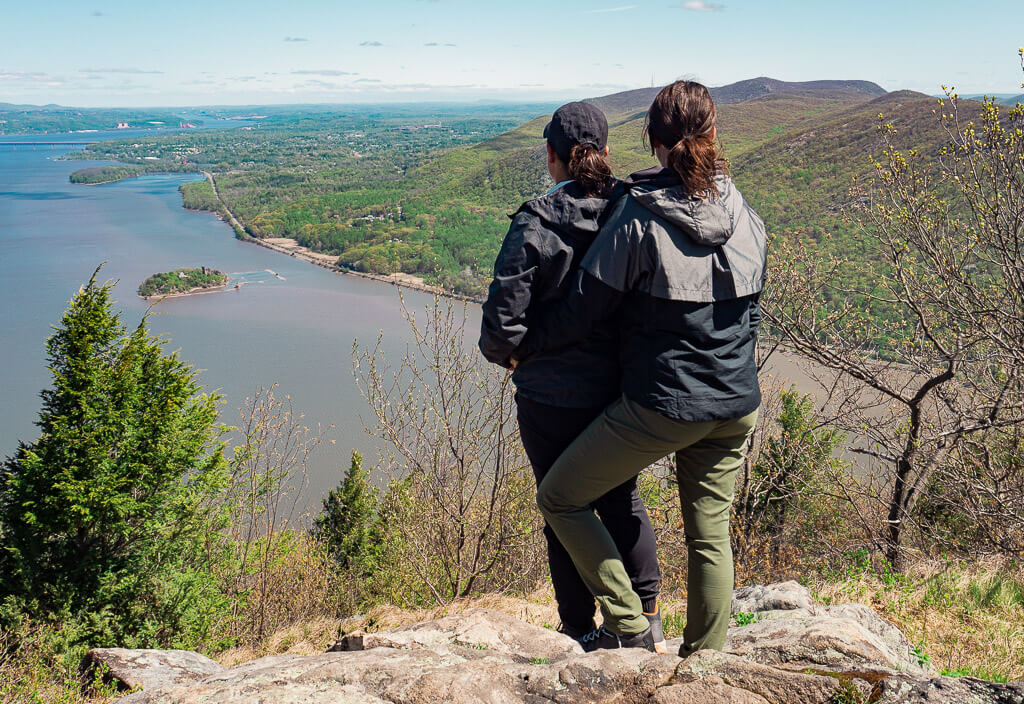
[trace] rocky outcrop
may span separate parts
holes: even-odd
[[[461,650],[467,648],[507,657],[514,662],[528,662],[543,660],[550,662],[584,652],[576,642],[554,631],[538,628],[501,612],[479,609],[474,609],[460,614],[379,633],[364,633],[360,631],[344,636],[328,652],[344,652],[384,648],[407,649],[428,649],[438,652],[451,652],[453,648]]]
[[[942,678],[924,668],[899,630],[866,607],[855,605],[828,607],[817,605],[800,586],[790,583],[736,592],[737,613],[754,614],[730,631],[724,652],[701,651],[686,658],[631,649],[583,654],[575,642],[551,630],[528,624],[501,612],[479,609],[382,632],[355,632],[344,637],[325,654],[271,656],[191,680],[151,685],[118,701],[124,704],[238,704],[259,701],[281,704],[372,703],[380,704],[475,703],[554,703],[759,704],[833,704],[837,702],[1024,704],[1024,683],[996,684],[968,678]]]
[[[813,605],[813,600],[809,590],[795,581],[766,585],[755,585],[736,589],[733,595],[732,606],[732,614],[743,613],[755,613],[781,610],[810,609]]]
[[[110,648],[99,648],[88,651],[80,666],[80,673],[85,681],[93,683],[98,670],[106,684],[113,683],[120,689],[128,690],[139,689],[153,690],[192,681],[224,671],[224,667],[212,659],[192,651]]]

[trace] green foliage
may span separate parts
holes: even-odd
[[[77,170],[69,174],[69,182],[77,184],[86,184],[93,185],[113,182],[141,176],[145,174],[164,173],[192,173],[198,169],[193,165],[174,161],[157,160],[130,164],[108,165]]]
[[[53,105],[41,106],[0,103],[0,134],[55,133],[88,130],[114,130],[119,123],[127,122],[134,128],[158,129],[177,128],[184,118],[173,113],[148,110],[117,108],[78,108]],[[194,123],[201,123],[193,118]]]
[[[737,626],[743,627],[757,622],[760,618],[756,613],[738,612],[733,615],[733,620],[736,622]]]
[[[828,467],[837,468],[843,463],[833,455],[842,441],[843,434],[831,428],[822,427],[815,411],[813,398],[809,395],[801,395],[794,386],[780,393],[780,405],[775,420],[778,431],[766,440],[753,467],[753,475],[756,481],[764,482],[770,489],[760,498],[764,503],[764,523],[769,530],[781,528],[792,505],[817,479]]]
[[[931,660],[927,653],[918,645],[912,645],[912,653],[920,667],[927,668],[930,664]]]
[[[13,629],[0,626],[0,702],[7,704],[86,704],[113,698],[117,692],[115,684],[104,682],[105,668],[97,668],[91,681],[83,682],[78,667],[86,647],[68,647],[69,635],[68,630],[20,621]]]
[[[379,500],[376,491],[370,482],[370,470],[363,468],[363,457],[357,452],[353,452],[350,466],[341,484],[324,498],[322,511],[315,520],[311,535],[325,545],[332,559],[343,569],[359,565],[365,569],[372,566],[372,560],[380,544],[380,528],[378,524]]]
[[[685,613],[681,611],[662,611],[662,623],[664,635],[668,638],[673,638],[682,636],[685,626],[686,620]]]
[[[146,279],[138,288],[138,295],[145,297],[187,292],[197,289],[214,288],[223,286],[228,282],[228,277],[220,271],[203,267],[201,268],[182,268],[174,271],[154,274]]]
[[[940,675],[948,677],[972,677],[993,682],[1004,683],[1010,680],[1006,674],[988,669],[988,668],[976,666],[966,666],[953,669],[943,669]]]
[[[164,354],[162,341],[149,333],[145,318],[134,331],[126,331],[110,300],[112,283],[98,283],[95,274],[74,297],[46,347],[53,385],[42,392],[43,406],[38,419],[39,439],[21,445],[4,464],[0,480],[0,598],[4,605],[0,621],[9,625],[21,612],[38,621],[62,621],[79,629],[75,639],[97,645],[123,645],[167,642],[201,624],[211,577],[189,563],[190,556],[199,555],[213,520],[206,503],[225,482],[225,464],[217,421],[217,396],[202,393],[193,369],[174,354]]]

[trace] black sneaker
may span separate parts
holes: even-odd
[[[584,636],[596,629],[596,627],[592,619],[587,626],[580,628],[576,628],[562,623],[559,627],[557,632],[570,637],[578,641]]]
[[[618,635],[601,626],[582,636],[578,641],[585,652],[592,652],[599,649],[642,648],[654,652],[655,644],[650,626],[643,633],[632,635]]]
[[[654,651],[660,653],[667,653],[667,647],[664,636],[660,611],[660,605],[656,605],[654,613],[650,613],[644,612],[643,614],[648,620],[652,634],[654,645]]]
[[[619,637],[615,634],[601,626],[594,629],[577,639],[584,652],[592,652],[599,649],[616,649],[620,647]]]

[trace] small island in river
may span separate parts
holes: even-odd
[[[221,289],[227,284],[229,280],[227,275],[220,271],[203,266],[199,268],[183,268],[174,271],[154,274],[146,279],[138,288],[138,295],[144,299],[166,296],[177,296],[208,292]]]

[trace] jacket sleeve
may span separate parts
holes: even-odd
[[[482,307],[483,314],[478,345],[485,358],[489,361],[507,368],[513,352],[522,341],[527,332],[526,313],[531,301],[533,287],[537,277],[540,255],[535,245],[529,241],[527,234],[533,216],[528,213],[520,213],[512,222],[495,262],[494,277],[489,287],[488,296]]]
[[[758,293],[752,296],[750,315],[750,327],[751,331],[754,336],[758,335],[761,324],[763,318],[760,299],[761,295],[762,294]]]
[[[636,222],[617,220],[614,213],[590,247],[576,275],[575,284],[566,298],[550,306],[535,318],[528,333],[513,355],[518,359],[524,359],[536,353],[570,346],[583,340],[598,322],[614,314],[626,292],[631,290],[639,279],[638,254],[639,237]]]

